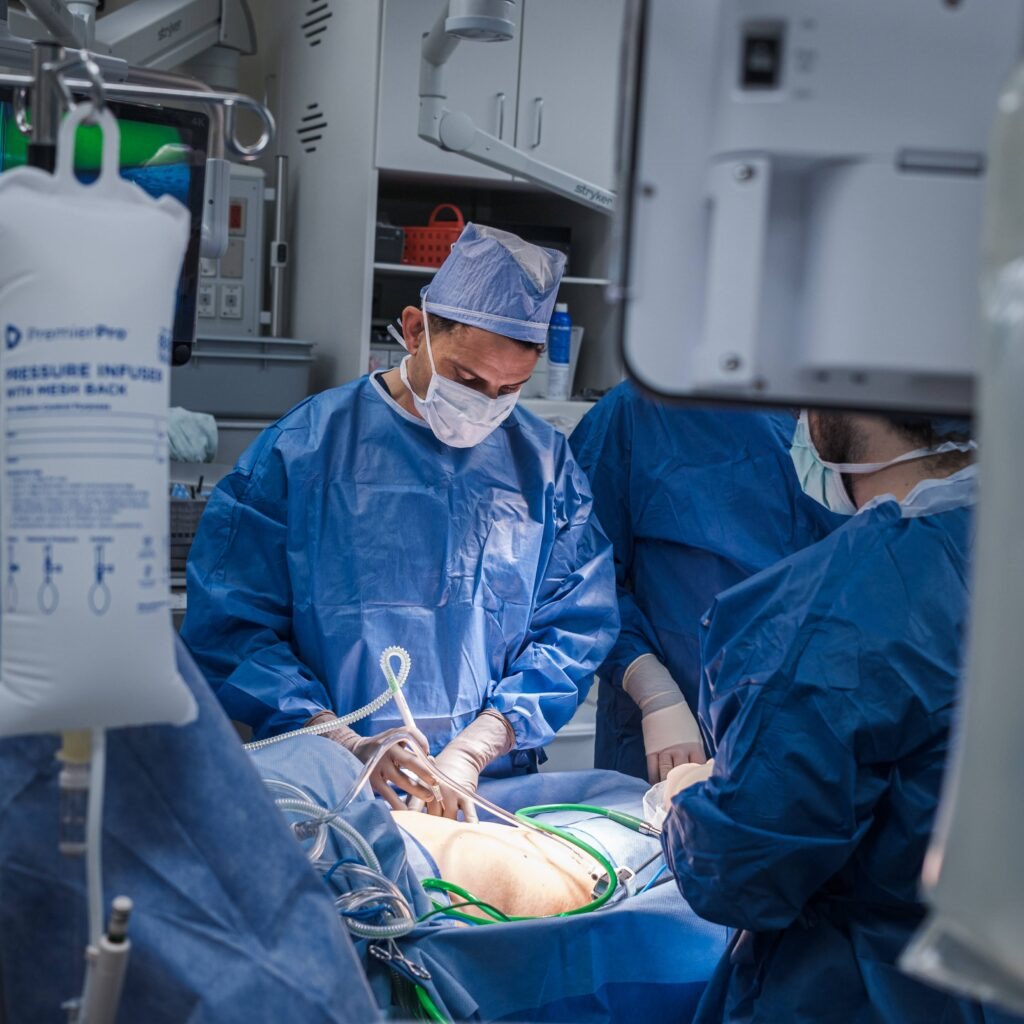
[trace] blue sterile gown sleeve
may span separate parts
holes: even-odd
[[[382,1020],[356,950],[321,879],[316,875],[204,680],[181,643],[176,644],[177,669],[197,703],[198,718],[184,727],[157,725],[109,730],[102,826],[103,886],[106,913],[114,896],[126,894],[134,903],[128,933],[132,945],[117,1021],[126,1024],[222,1024],[245,1021],[300,1021],[304,1024],[362,1024]],[[0,1018],[7,1024],[67,1024],[68,1014],[60,1004],[82,992],[88,924],[84,858],[66,856],[58,850],[58,826],[65,808],[58,786],[57,735],[5,737],[0,741],[0,776],[5,782],[0,808]]]
[[[970,511],[963,507],[908,519],[891,499],[859,514],[827,539],[719,596],[707,619],[702,646],[706,677],[700,700],[701,721],[717,746],[711,779],[679,793],[665,825],[663,846],[684,897],[703,918],[743,930],[737,933],[702,1002],[698,1021],[842,1021],[851,1024],[982,1021],[982,1009],[924,986],[899,972],[895,961],[925,914],[918,900],[921,868],[937,806],[954,711],[966,625]]]
[[[610,545],[593,516],[589,487],[560,434],[521,408],[476,448],[456,449],[439,442],[426,425],[396,404],[378,380],[366,378],[308,400],[262,434],[212,496],[197,533],[188,568],[188,610],[182,634],[232,718],[251,724],[257,736],[293,729],[324,708],[341,714],[366,704],[385,688],[378,661],[383,648],[398,643],[411,652],[413,669],[405,691],[412,711],[435,753],[487,707],[507,716],[517,736],[512,767],[526,767],[525,752],[544,745],[569,720],[614,640],[619,625]],[[401,724],[393,703],[354,726],[364,734]]]
[[[592,484],[596,514],[613,544],[622,626],[618,641],[599,673],[600,683],[595,766],[648,777],[638,708],[621,687],[623,673],[637,657],[652,652],[666,665],[694,714],[697,710],[699,679],[699,621],[718,593],[819,539],[844,522],[802,493],[788,452],[796,422],[790,414],[662,405],[644,397],[629,383],[621,384],[597,404],[574,431],[570,445]]]

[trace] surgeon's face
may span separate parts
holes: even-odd
[[[492,399],[520,390],[532,373],[538,361],[540,348],[521,344],[504,336],[459,323],[453,330],[440,332],[432,331],[430,339],[434,362],[438,373],[483,394]],[[410,384],[421,398],[425,398],[431,375],[430,361],[427,355],[422,311],[411,306],[403,310],[402,320],[404,336],[412,356],[408,368]]]
[[[850,414],[819,410],[809,410],[808,421],[812,441],[821,459],[827,462],[844,464],[858,461],[858,436],[851,418]]]

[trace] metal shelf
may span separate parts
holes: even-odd
[[[374,262],[373,267],[374,271],[394,274],[418,276],[432,276],[437,268],[401,264]],[[603,286],[609,284],[608,279],[586,277],[566,276],[562,278],[561,284],[578,285]]]

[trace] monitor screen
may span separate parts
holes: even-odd
[[[187,362],[195,336],[197,295],[206,162],[210,118],[199,112],[111,102],[110,108],[118,119],[121,132],[120,157],[122,177],[135,183],[154,197],[170,195],[182,202],[191,212],[191,235],[178,285],[173,335],[173,361],[176,365]],[[0,88],[0,172],[26,164],[29,139],[20,132],[15,122],[10,91]],[[88,183],[99,175],[102,135],[97,127],[81,127],[76,142],[76,173],[80,180]]]
[[[650,392],[695,400],[967,415],[972,406],[978,361],[979,257],[992,122],[1024,40],[1024,5],[1017,0],[992,0],[983,4],[892,4],[890,0],[816,2],[630,0],[620,118],[621,168],[611,294],[619,303],[623,360],[628,373]]]

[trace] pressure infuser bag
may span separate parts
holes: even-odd
[[[169,596],[167,428],[172,317],[177,283],[191,222],[185,207],[167,196],[156,201],[118,175],[119,129],[112,113],[97,114],[103,137],[102,169],[94,185],[79,184],[73,172],[75,131],[93,109],[84,103],[67,115],[59,135],[56,173],[22,167],[0,175],[0,368],[4,385],[0,394],[0,543],[3,593],[0,602],[0,734],[51,732],[68,729],[187,722],[196,716],[194,700],[175,670]]]

